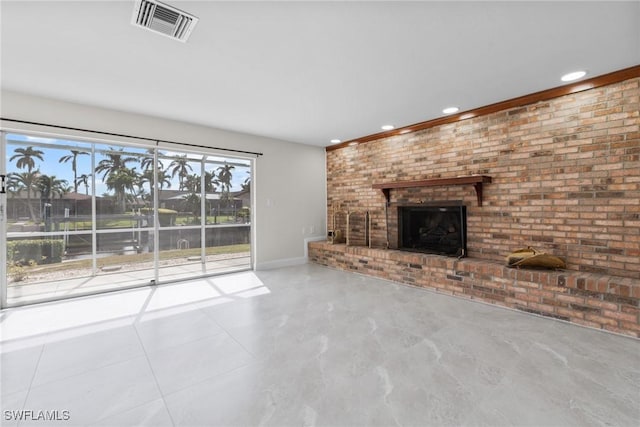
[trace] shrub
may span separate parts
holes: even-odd
[[[19,282],[25,280],[27,277],[27,273],[25,269],[25,268],[18,264],[13,264],[9,266],[8,270],[9,276],[13,282]]]
[[[15,240],[7,243],[8,262],[17,263],[24,265],[30,264],[32,260],[39,264],[61,263],[64,250],[64,241],[61,239],[53,240]]]

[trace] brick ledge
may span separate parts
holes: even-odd
[[[429,254],[354,246],[324,242],[308,242],[309,260],[314,263],[426,288],[449,294],[478,300],[567,321],[585,326],[601,329],[640,338],[640,281],[636,279],[568,270],[540,270],[511,268],[493,261],[470,258],[460,259]]]

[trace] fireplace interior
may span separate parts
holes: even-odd
[[[452,256],[465,256],[467,252],[466,243],[466,206],[399,206],[398,210],[399,228],[399,249],[403,250],[429,253]]]

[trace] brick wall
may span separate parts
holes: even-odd
[[[467,207],[469,255],[472,259],[502,261],[507,253],[518,248],[530,246],[558,255],[567,261],[568,270],[640,279],[640,78],[622,82],[526,106],[411,133],[338,149],[327,152],[328,220],[330,230],[334,210],[369,210],[372,218],[371,240],[374,247],[385,247],[388,238],[386,224],[396,226],[397,204],[439,200],[462,200]],[[391,190],[391,207],[385,215],[383,192],[371,188],[372,183],[454,177],[473,174],[490,175],[494,182],[484,185],[484,204],[478,208],[473,186],[436,187]],[[390,247],[397,245],[397,237],[389,233]]]

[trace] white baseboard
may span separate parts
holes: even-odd
[[[312,241],[321,241],[327,238],[323,236],[313,236],[304,239],[304,256],[302,257],[291,258],[274,260],[273,261],[259,262],[256,266],[256,270],[266,270],[305,264],[308,262],[308,243]]]
[[[278,268],[288,267],[297,265],[301,265],[307,263],[307,257],[299,257],[295,258],[282,259],[258,263],[256,266],[256,270],[266,270]]]

